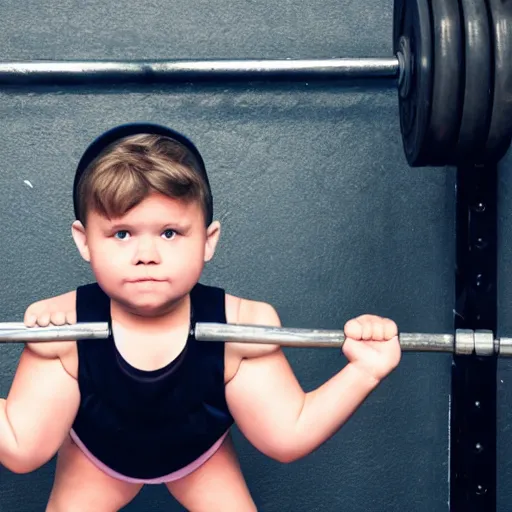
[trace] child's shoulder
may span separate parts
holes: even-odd
[[[265,302],[253,300],[226,294],[226,317],[227,323],[235,324],[258,325],[277,327],[281,326],[279,316],[275,308],[270,304]],[[229,351],[241,358],[241,359],[258,357],[270,354],[280,349],[277,345],[238,343],[228,343]]]
[[[280,326],[280,320],[276,310],[271,304],[264,302],[235,296],[226,293],[226,315],[228,323],[246,324],[250,324],[272,326]]]

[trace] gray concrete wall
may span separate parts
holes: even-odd
[[[454,295],[454,170],[450,169],[409,169],[401,148],[396,90],[306,84],[289,86],[195,86],[139,88],[63,89],[0,92],[1,139],[0,254],[2,264],[0,321],[20,320],[29,302],[74,288],[93,277],[79,257],[69,234],[72,217],[71,189],[75,165],[89,142],[104,130],[124,121],[155,121],[185,132],[197,143],[207,163],[214,192],[216,216],[223,222],[224,231],[217,256],[205,271],[204,282],[225,287],[229,292],[273,303],[286,326],[340,328],[349,317],[369,311],[395,318],[402,331],[451,332]],[[392,1],[225,1],[188,0],[140,2],[22,0],[3,3],[0,24],[2,59],[128,59],[374,56],[392,55]],[[375,512],[403,510],[433,512],[448,510],[449,472],[448,456],[450,356],[406,353],[398,370],[365,402],[344,429],[309,457],[291,465],[275,464],[256,451],[235,431],[242,467],[259,508],[266,512],[326,511]],[[53,461],[30,475],[14,475],[0,468],[0,512],[42,511],[52,484]],[[288,350],[287,354],[303,386],[308,390],[322,383],[346,363],[335,350]],[[126,510],[181,510],[163,488],[146,488]],[[0,396],[7,395],[21,347],[3,347],[0,359]]]
[[[510,205],[510,191],[512,187],[512,180],[510,174],[512,167],[512,151],[509,151],[500,165],[499,184],[499,200],[498,205],[499,221],[498,242],[499,246],[498,263],[498,336],[512,337],[512,317],[510,313],[512,306],[512,283],[511,274],[512,248],[510,242],[512,235],[512,209]],[[497,430],[498,434],[497,449],[497,478],[498,492],[497,511],[502,512],[507,512],[511,509],[512,491],[512,411],[512,362],[508,359],[500,359],[498,363],[497,388]]]

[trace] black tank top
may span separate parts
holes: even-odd
[[[113,339],[78,341],[78,380],[81,396],[80,407],[73,426],[75,432],[91,453],[110,468],[128,477],[146,479],[161,477],[182,468],[195,460],[211,447],[234,424],[225,399],[224,372],[224,343],[199,342],[190,334],[184,349],[176,359],[163,368],[153,371],[145,371],[135,368],[122,358],[116,347]],[[207,322],[226,323],[225,295],[222,289],[197,284],[191,292],[191,304],[194,322]],[[110,300],[97,283],[78,287],[76,307],[78,322],[111,322]]]

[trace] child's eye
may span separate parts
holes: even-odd
[[[167,239],[170,240],[174,238],[176,234],[177,233],[173,230],[171,229],[167,229],[163,232],[162,236]]]
[[[122,230],[115,233],[114,236],[115,237],[121,240],[123,240],[127,239],[129,235],[128,231],[124,230]]]

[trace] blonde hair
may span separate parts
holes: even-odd
[[[109,218],[122,216],[152,193],[160,193],[169,197],[184,200],[188,202],[197,201],[201,206],[205,216],[205,223],[209,222],[212,203],[209,185],[204,178],[200,163],[190,150],[180,143],[166,136],[150,134],[137,134],[120,139],[103,150],[88,166],[78,182],[78,219],[85,225],[88,210],[93,210]]]

